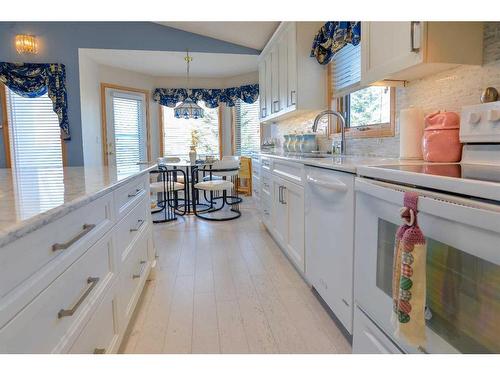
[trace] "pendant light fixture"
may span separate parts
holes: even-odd
[[[174,115],[176,118],[193,119],[203,118],[204,114],[204,110],[194,101],[188,97],[176,107],[174,109]],[[186,87],[189,87],[189,81],[190,63],[192,62],[193,58],[189,55],[189,51],[187,49],[186,53],[186,57],[184,59],[187,65],[187,83]],[[187,88],[188,95],[190,94],[191,90]]]

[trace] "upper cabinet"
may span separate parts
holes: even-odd
[[[322,22],[282,22],[277,30],[259,57],[259,78],[261,111],[260,118],[262,122],[277,121],[300,111],[323,110],[327,107],[325,86],[326,80],[326,67],[322,66],[313,58],[309,57],[312,42],[315,35],[322,25]]]
[[[398,80],[409,81],[452,68],[462,64],[481,65],[482,61],[483,39],[483,24],[479,22],[427,22],[413,21],[411,22],[363,22],[361,29],[361,85],[368,85],[378,81],[389,80]]]

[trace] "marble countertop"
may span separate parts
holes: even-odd
[[[5,245],[41,227],[94,200],[119,187],[135,176],[149,171],[156,166],[152,165],[132,165],[128,168],[119,170],[109,167],[70,167],[40,168],[0,169],[0,247]]]
[[[346,155],[342,156],[338,155],[329,155],[326,157],[317,158],[313,157],[304,157],[296,154],[278,153],[260,153],[261,156],[265,156],[282,159],[290,161],[299,162],[305,165],[321,167],[355,174],[359,166],[394,165],[416,163],[420,163],[423,161],[402,161],[397,158],[388,158],[364,156],[356,156]]]

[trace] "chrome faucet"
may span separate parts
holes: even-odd
[[[316,133],[318,125],[320,119],[326,115],[334,115],[338,117],[340,121],[341,127],[340,153],[341,155],[345,155],[346,148],[345,135],[345,127],[346,123],[345,118],[340,112],[332,110],[325,110],[321,112],[320,112],[315,118],[312,129],[313,132]],[[337,147],[332,147],[333,151],[335,151]]]

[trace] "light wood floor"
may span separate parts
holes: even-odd
[[[156,279],[147,282],[127,337],[121,347],[122,353],[351,353],[351,347],[334,322],[258,220],[256,209],[250,202],[242,206],[242,217],[233,221],[218,223],[203,221],[193,217],[181,218],[175,223],[154,225],[156,246],[160,257]]]

